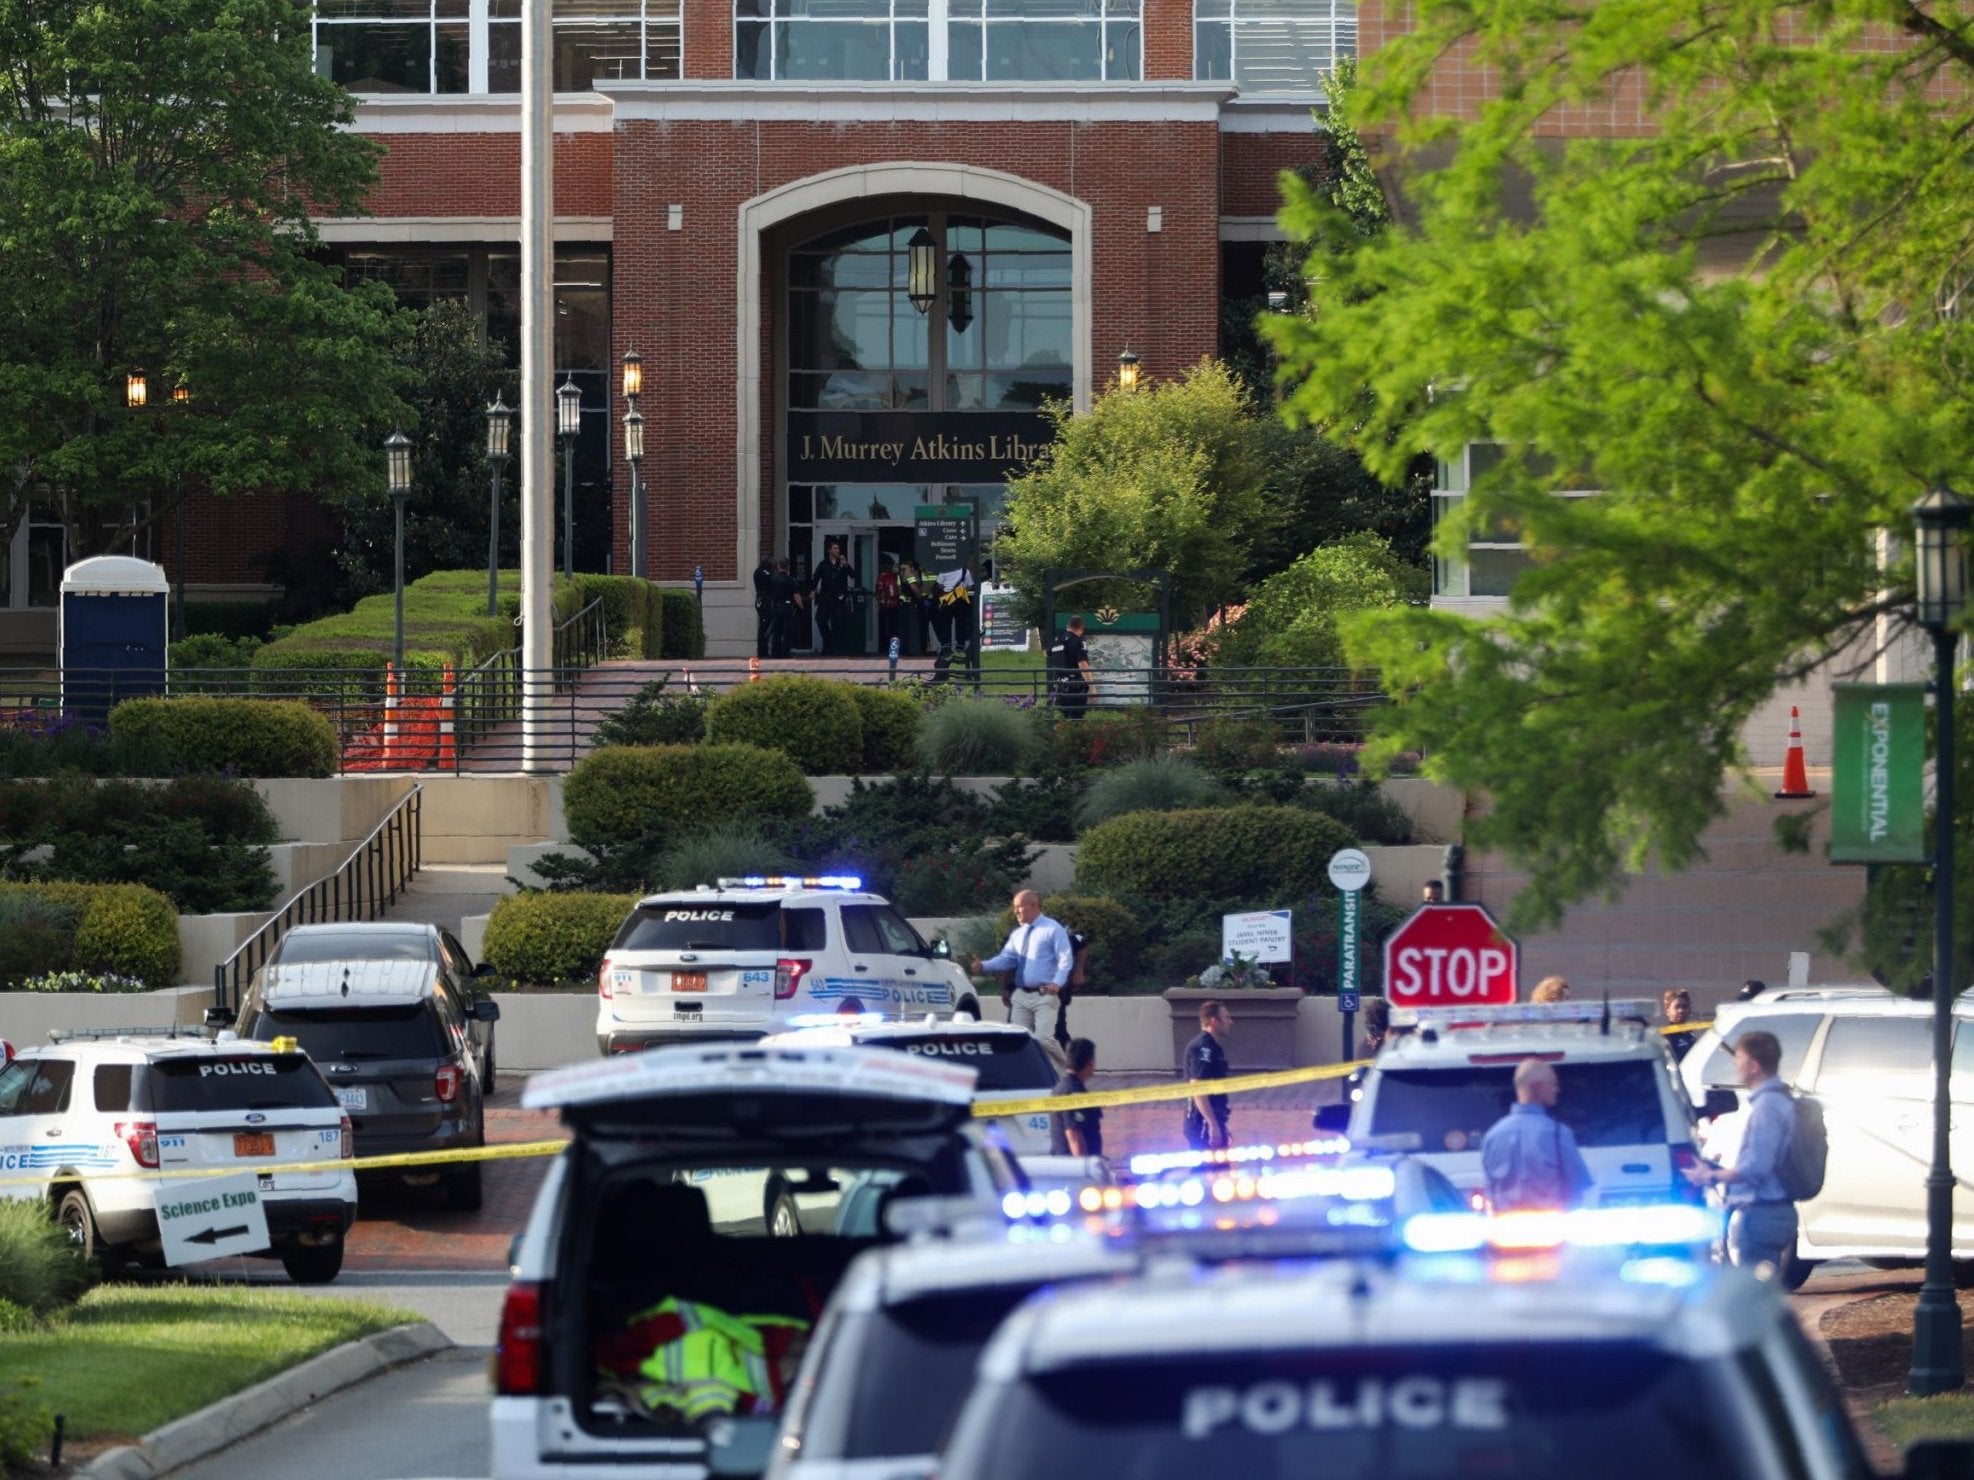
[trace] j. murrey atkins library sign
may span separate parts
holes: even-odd
[[[788,411],[788,480],[793,482],[996,483],[1023,471],[1054,439],[1048,420],[1037,412],[827,412],[792,410]]]

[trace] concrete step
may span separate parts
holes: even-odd
[[[394,905],[384,913],[388,919],[437,925],[458,935],[463,917],[488,914],[499,899],[514,890],[508,881],[505,864],[449,864],[422,867]]]

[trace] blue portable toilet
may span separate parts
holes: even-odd
[[[71,721],[105,727],[110,709],[121,700],[166,693],[167,671],[169,582],[161,566],[129,556],[98,556],[78,562],[65,571],[60,590],[59,643],[63,712]]]

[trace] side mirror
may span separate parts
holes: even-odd
[[[1906,1480],[1974,1480],[1974,1440],[1960,1439],[1930,1439],[1915,1442],[1906,1453],[1903,1474]]]
[[[1700,1115],[1703,1119],[1716,1119],[1733,1113],[1739,1109],[1739,1098],[1736,1091],[1723,1088],[1716,1088],[1707,1090]]]
[[[211,1006],[205,1009],[203,1016],[203,1024],[207,1029],[215,1031],[233,1026],[235,1014],[229,1009],[217,1006]]]
[[[928,953],[933,960],[950,960],[952,956],[952,950],[949,941],[942,937],[931,945]]]
[[[473,968],[471,975],[476,979],[493,977],[497,974],[489,962],[482,961]]]
[[[1318,1107],[1314,1117],[1314,1128],[1326,1134],[1341,1135],[1347,1131],[1353,1107],[1346,1102]]]
[[[488,1022],[497,1022],[501,1016],[500,1004],[490,998],[480,998],[472,1004],[472,1015],[476,1020]]]

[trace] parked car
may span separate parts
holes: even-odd
[[[309,1056],[292,1045],[217,1043],[160,1032],[120,1029],[65,1032],[51,1045],[24,1048],[0,1073],[0,1196],[44,1200],[67,1231],[76,1252],[111,1267],[132,1264],[162,1267],[165,1257],[159,1229],[158,1205],[200,1183],[131,1174],[228,1168],[251,1174],[261,1167],[307,1168],[262,1174],[257,1186],[272,1242],[262,1255],[278,1259],[297,1284],[325,1283],[337,1277],[357,1204],[349,1118]]]
[[[1818,1197],[1800,1205],[1797,1253],[1784,1278],[1797,1285],[1818,1262],[1845,1256],[1895,1262],[1922,1258],[1926,1243],[1925,1180],[1932,1159],[1933,1004],[1884,996],[1744,1004],[1699,1039],[1681,1067],[1686,1094],[1709,1113],[1705,1148],[1715,1160],[1733,1156],[1743,1116],[1730,1044],[1745,1030],[1774,1032],[1783,1049],[1779,1076],[1794,1089],[1815,1096],[1822,1106],[1829,1144],[1823,1189]],[[1951,1155],[1954,1167],[1974,1166],[1974,1003],[1959,1001],[1953,1006]],[[1957,1181],[1954,1195],[1953,1244],[1955,1258],[1974,1259],[1974,1193]]]
[[[524,1093],[524,1106],[558,1110],[573,1136],[569,1149],[551,1163],[515,1253],[496,1349],[491,1417],[495,1477],[588,1476],[604,1465],[642,1474],[756,1473],[764,1466],[776,1416],[823,1304],[858,1253],[890,1240],[887,1206],[925,1198],[948,1199],[992,1213],[1021,1180],[1014,1164],[973,1122],[973,1071],[902,1054],[864,1049],[713,1045],[662,1050],[536,1075]],[[744,1405],[733,1400],[701,1412],[649,1374],[662,1321],[681,1304],[758,1324],[765,1348]],[[816,1203],[794,1227],[777,1230],[767,1198],[776,1184]],[[879,1190],[871,1217],[844,1217],[860,1188]]]
[[[873,1014],[888,1017],[980,1015],[969,979],[941,947],[930,946],[891,904],[853,879],[759,876],[642,898],[622,924],[598,970],[598,1050],[606,1055],[666,1044],[757,1038],[822,1013]]]
[[[494,1086],[497,1004],[457,970],[466,958],[446,948],[444,934],[428,926],[338,926],[297,927],[284,938],[279,957],[264,968],[242,1004],[235,1029],[243,1039],[296,1038],[315,1060],[350,1116],[360,1157],[451,1150],[485,1145],[485,1103]],[[410,1186],[441,1186],[453,1208],[473,1210],[482,1203],[482,1164],[476,1161],[448,1167],[416,1166],[378,1174]],[[345,955],[346,950],[369,950],[371,955]]]

